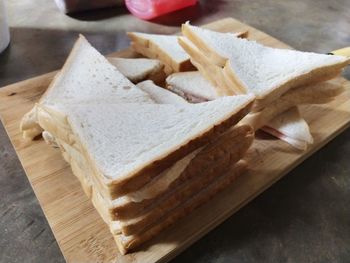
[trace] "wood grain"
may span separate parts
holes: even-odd
[[[306,106],[301,109],[303,115],[310,125],[315,142],[306,152],[298,152],[280,140],[261,138],[256,139],[247,157],[250,164],[250,170],[228,189],[218,195],[205,205],[195,211],[186,218],[140,248],[137,252],[123,256],[119,254],[113,239],[107,227],[94,209],[88,198],[84,194],[78,181],[73,175],[58,150],[50,148],[41,140],[31,142],[22,140],[19,130],[19,123],[22,116],[30,109],[47,87],[56,72],[52,72],[41,76],[8,86],[0,89],[0,115],[3,123],[56,238],[65,258],[69,262],[109,262],[113,261],[122,262],[163,262],[168,261],[226,219],[243,206],[266,189],[317,150],[349,126],[350,120],[350,83],[341,77],[335,81],[346,86],[346,92],[340,96],[332,103],[320,106]],[[259,31],[231,18],[227,18],[205,26],[222,32],[249,30],[249,38],[273,47],[289,48],[287,45]],[[135,53],[129,50],[125,50],[110,55],[115,56],[134,57]]]

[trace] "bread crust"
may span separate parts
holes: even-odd
[[[244,162],[240,162],[234,166],[227,175],[220,176],[216,181],[216,178],[212,180],[208,186],[193,197],[187,200],[184,205],[180,205],[169,211],[165,211],[158,216],[155,217],[159,219],[160,224],[151,224],[155,221],[151,221],[141,230],[143,230],[136,235],[130,236],[126,236],[120,233],[117,226],[117,228],[112,226],[114,222],[110,221],[107,215],[100,209],[101,205],[101,201],[95,196],[93,188],[89,187],[82,176],[77,176],[81,183],[85,192],[89,195],[95,208],[96,208],[103,220],[111,227],[111,231],[114,238],[121,253],[125,254],[131,250],[136,248],[140,245],[158,234],[163,230],[173,224],[186,215],[212,198],[216,193],[225,188],[233,182],[237,176],[241,174],[245,168]],[[70,163],[75,174],[77,175],[82,172],[73,160],[71,159]],[[157,209],[152,212],[157,213]],[[204,186],[204,183],[199,185]]]
[[[331,66],[324,67],[319,69],[316,69],[297,78],[292,79],[279,87],[275,87],[269,94],[264,94],[258,97],[257,98],[252,108],[252,111],[256,112],[262,109],[274,101],[278,99],[289,90],[294,88],[301,87],[307,85],[307,86],[326,81],[334,78],[341,74],[342,70],[346,66],[348,62],[342,64]]]
[[[182,24],[181,31],[183,35],[184,36],[192,42],[198,49],[200,53],[205,54],[206,54],[206,58],[213,64],[218,66],[222,68],[225,66],[226,62],[227,59],[216,52],[207,46],[207,44],[200,38],[195,35],[189,27],[189,23],[188,22],[184,24]]]
[[[228,96],[236,94],[242,94],[235,86],[230,86],[226,85],[223,73],[221,67],[213,63],[212,63],[210,59],[200,52],[200,50],[183,37],[178,37],[178,41],[181,46],[189,55],[192,63],[202,74],[214,87],[216,89],[219,96]]]
[[[311,85],[303,87],[295,88],[290,90],[280,97],[279,103],[272,103],[260,111],[258,112],[253,112],[249,114],[242,119],[240,123],[252,126],[255,131],[259,129],[265,125],[271,120],[283,112],[295,106],[306,104],[322,104],[327,103],[334,99],[334,97],[340,94],[344,91],[344,87],[330,82],[326,82],[318,85]]]
[[[162,215],[164,215],[174,207],[180,205],[202,189],[215,182],[218,175],[225,173],[228,168],[233,165],[241,159],[252,143],[254,136],[251,127],[247,126],[242,126],[237,128],[240,130],[239,135],[235,132],[228,133],[225,138],[221,139],[215,143],[210,144],[198,154],[185,171],[185,176],[178,186],[170,186],[169,189],[172,189],[168,198],[157,200],[151,200],[155,203],[145,211],[140,211],[138,217],[127,220],[122,220],[121,223],[122,233],[126,236],[138,234],[148,227],[149,225],[158,221]],[[189,175],[189,179],[185,177]]]
[[[181,191],[180,187],[185,183],[189,183],[189,180],[198,178],[204,178],[213,174],[220,174],[231,164],[236,162],[242,158],[251,144],[254,137],[254,131],[250,126],[242,125],[243,126],[236,127],[222,135],[215,141],[202,148],[198,154],[193,158],[179,177],[167,187],[173,191],[169,192],[168,190],[162,192],[158,192],[154,199],[146,199],[140,202],[129,202],[116,207],[112,207],[113,211],[116,215],[116,219],[123,219],[132,218],[143,213],[147,208],[157,206],[159,202],[156,200],[161,200],[177,191]]]
[[[197,194],[191,199],[186,202],[180,206],[171,211],[159,220],[146,231],[138,235],[130,236],[127,237],[122,235],[114,235],[117,245],[121,253],[125,254],[133,250],[148,240],[158,235],[162,231],[166,228],[178,221],[190,213],[197,208],[210,200],[216,194],[229,186],[237,177],[243,173],[246,167],[245,162],[241,161],[237,163],[237,164],[230,168],[229,172],[220,177],[212,184],[208,187]]]
[[[146,39],[140,37],[132,32],[126,33],[131,40],[131,46],[136,52],[141,54],[149,58],[158,59],[166,65],[165,70],[166,75],[169,75],[174,72],[178,72],[195,70],[194,66],[190,62],[189,58],[180,62],[177,62],[170,57],[163,49],[153,42]]]

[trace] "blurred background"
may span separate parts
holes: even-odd
[[[94,1],[97,5],[91,5],[89,1],[70,1],[72,5],[64,5],[62,0],[4,0],[11,37],[11,43],[0,56],[0,86],[6,85],[55,70],[61,67],[80,32],[104,55],[127,47],[129,43],[125,31],[136,31],[169,34],[177,32],[181,23],[189,20],[196,26],[226,17],[233,17],[265,32],[297,49],[324,53],[350,45],[350,0],[298,0],[290,1],[268,0],[263,1],[257,0],[199,0],[196,5],[183,9],[146,21],[132,16],[121,0],[117,5],[95,10],[72,12],[92,7],[101,7],[105,1]],[[343,178],[333,179],[342,186],[343,191],[334,193],[328,174],[346,173],[345,168],[337,163],[347,162],[350,151],[350,132],[346,131],[271,188],[173,261],[176,262],[349,262],[350,254],[349,246],[350,242],[348,205],[350,184],[349,179]],[[65,262],[55,240],[21,166],[1,124],[0,127],[0,262]],[[288,224],[293,231],[285,232],[283,226]],[[345,74],[349,79],[349,68]]]

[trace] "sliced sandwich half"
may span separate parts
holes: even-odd
[[[270,134],[288,143],[298,149],[305,150],[309,144],[312,144],[313,140],[308,125],[301,116],[296,106],[278,114],[277,116],[271,119],[267,119],[265,124],[261,129]],[[216,92],[216,88],[204,78],[199,71],[195,71],[191,72],[174,73],[167,77],[166,82],[168,89],[179,95],[192,103],[208,101],[220,97]],[[339,93],[331,93],[332,96]]]
[[[249,126],[240,126],[235,128],[230,132],[221,137],[216,141],[202,148],[195,151],[174,164],[171,168],[160,174],[149,183],[137,190],[119,197],[113,200],[109,200],[100,195],[97,188],[94,186],[93,173],[88,163],[77,148],[77,143],[71,145],[58,139],[58,142],[63,149],[65,158],[72,166],[73,171],[81,182],[86,193],[92,200],[95,206],[105,221],[113,228],[113,232],[125,235],[132,235],[142,232],[163,215],[170,213],[172,209],[189,199],[196,193],[214,183],[219,175],[224,174],[231,165],[233,165],[241,159],[251,144],[254,137],[252,130]],[[56,134],[57,138],[60,136]]]
[[[38,103],[40,105],[45,105],[57,102],[71,103],[93,101],[101,101],[105,102],[110,101],[116,102],[118,101],[123,102],[127,97],[129,102],[133,102],[154,103],[148,95],[138,88],[117,70],[108,60],[89,44],[87,40],[81,35],[80,35],[61,71],[56,76],[45,93],[43,95]],[[43,131],[38,122],[36,112],[36,107],[35,107],[22,118],[20,126],[24,138],[28,138],[32,139]]]
[[[110,225],[112,230],[118,233],[116,237],[121,251],[125,252],[160,232],[164,228],[200,205],[217,192],[226,187],[243,170],[239,164],[233,172],[221,176],[217,181],[215,178],[219,169],[227,169],[226,165],[216,161],[218,169],[209,163],[214,156],[215,151],[222,150],[219,160],[229,164],[234,158],[227,152],[234,150],[233,154],[237,157],[236,161],[241,158],[251,143],[253,138],[248,129],[244,128],[248,133],[248,138],[238,137],[236,141],[230,135],[224,145],[229,148],[217,147],[216,142],[188,157],[190,162],[195,161],[184,177],[179,169],[173,169],[182,179],[174,184],[174,177],[164,177],[165,181],[159,180],[151,187],[138,195],[128,195],[136,204],[146,200],[147,207],[135,206],[139,209],[126,210],[125,219],[111,222],[107,211],[103,206],[105,199],[101,197],[94,187],[86,187],[87,195],[92,195],[92,199],[99,212]],[[123,143],[129,142],[128,149],[135,149],[139,137],[142,145],[146,143],[143,138],[152,139],[149,134],[139,130],[139,125],[144,126],[143,120],[154,124],[153,118],[144,118],[144,112],[150,112],[144,109],[157,105],[145,104],[116,104],[97,105],[89,104],[71,104],[59,106],[53,105],[38,106],[39,124],[57,138],[65,138],[60,133],[68,135],[63,141],[71,141],[70,146],[62,145],[68,156],[75,156],[70,161],[72,168],[80,179],[83,185],[89,185],[81,175],[91,173],[92,184],[98,184],[95,179],[102,166],[112,164],[117,165],[109,171],[115,170],[121,165],[115,159],[119,152],[115,146],[126,155],[131,155],[123,151]],[[151,128],[146,130],[158,137],[156,144],[164,145],[162,137],[164,132],[163,126],[158,124]],[[122,127],[118,119],[126,120],[121,112],[127,113],[127,122],[121,121],[128,131],[127,139],[109,125],[116,123],[116,127]],[[82,163],[82,167],[89,169],[78,173],[80,165],[75,162],[81,160],[69,147],[74,148],[82,145],[83,160],[89,160]],[[201,103],[203,104],[192,105],[187,103],[187,108],[201,105],[206,109],[200,112],[204,113],[203,118],[208,122],[208,114],[209,108],[205,106],[214,102]],[[147,117],[163,115],[169,107],[175,105],[165,104],[157,110],[157,114],[152,113]],[[154,194],[161,189],[175,189],[168,195],[163,195],[155,201]],[[99,161],[93,153],[101,149],[99,155],[103,152],[104,156]],[[178,103],[181,112],[179,119],[184,120],[182,113],[187,109]],[[225,107],[225,102],[221,100],[216,100],[218,107]],[[142,212],[130,219],[130,211]],[[244,147],[238,154],[239,144],[245,142]],[[162,123],[168,128],[166,119],[160,118]],[[95,150],[89,147],[92,141],[96,145]],[[177,136],[170,129],[170,133],[176,140]],[[183,202],[191,204],[184,209]],[[58,112],[70,112],[64,116]],[[165,221],[161,224],[156,224],[157,220]],[[127,123],[136,123],[131,128]],[[209,165],[211,169],[200,169]],[[242,96],[223,99],[237,99]],[[58,126],[62,126],[62,131],[58,131]],[[194,127],[199,126],[192,120]],[[51,119],[55,119],[55,123],[50,123]],[[188,173],[192,174],[193,180],[189,177]],[[136,138],[131,130],[137,133]],[[191,112],[192,118],[197,116]],[[141,153],[137,158],[143,158]],[[204,172],[209,171],[208,177]],[[67,131],[72,128],[73,133]],[[82,136],[86,136],[83,143]],[[236,106],[240,107],[236,100]],[[188,170],[186,164],[184,170]],[[133,155],[128,157],[134,159]],[[111,146],[106,148],[106,144]],[[123,108],[122,112],[118,109]],[[94,165],[98,162],[99,166]]]
[[[221,68],[223,75],[217,77],[225,79],[221,82],[226,84],[225,88],[229,93],[234,86],[243,92],[240,93],[252,93],[256,95],[257,99],[254,109],[259,110],[277,99],[289,89],[327,80],[339,75],[344,67],[349,64],[349,58],[341,56],[328,55],[284,49],[273,48],[262,45],[254,41],[234,37],[230,34],[217,32],[193,26],[188,23],[182,25],[182,32],[184,36],[179,38],[179,42],[184,49],[194,60],[194,64],[199,64],[201,68],[208,69],[214,66]],[[207,71],[203,72],[204,76],[214,71]]]
[[[63,122],[63,126],[69,127],[73,132],[74,136],[81,144],[95,170],[97,180],[102,187],[103,194],[112,198],[129,191],[135,190],[149,181],[163,170],[171,166],[173,162],[178,160],[205,144],[238,122],[248,111],[255,97],[248,95],[228,97],[205,103],[176,105],[164,104],[146,104],[142,103],[116,104],[62,104],[38,105],[38,118],[40,126],[55,136],[56,130],[49,124],[47,116],[54,116],[54,118]],[[109,138],[106,142],[101,138]]]

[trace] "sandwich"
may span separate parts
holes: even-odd
[[[121,195],[114,199],[109,199],[100,194],[99,189],[95,189],[94,184],[93,172],[83,153],[84,151],[77,143],[78,139],[74,138],[75,144],[68,144],[64,138],[56,131],[55,135],[58,143],[64,150],[70,159],[74,161],[85,171],[79,174],[89,175],[87,180],[92,186],[84,187],[87,191],[88,195],[94,194],[98,200],[103,200],[104,205],[99,205],[99,209],[103,210],[107,222],[110,221],[120,220],[121,231],[126,235],[133,234],[140,231],[150,223],[154,222],[159,216],[165,213],[174,206],[179,204],[190,197],[193,192],[197,192],[211,182],[232,163],[238,162],[242,157],[250,145],[253,139],[251,128],[247,126],[240,126],[227,133],[216,142],[211,143],[204,147],[195,151],[174,164],[151,181],[137,190],[127,194]],[[42,125],[49,128],[48,121]],[[39,119],[41,124],[41,117],[42,113],[39,113]],[[216,159],[215,163],[212,163],[212,158]],[[80,180],[85,181],[81,176]],[[58,130],[57,125],[54,127]]]
[[[161,104],[183,104],[188,103],[186,100],[181,97],[158,86],[151,80],[146,80],[137,84],[137,87],[141,89],[141,90],[145,92],[145,96],[149,96],[152,100],[154,102]],[[53,147],[58,147],[58,145],[54,136],[47,131],[43,131],[42,134],[43,139],[44,139],[47,144]],[[128,103],[128,100],[124,101]]]
[[[92,78],[78,78],[72,74],[67,74],[63,71],[58,73],[48,89],[40,99],[39,104],[45,104],[63,100],[67,103],[72,103],[84,101],[104,101],[108,100],[116,102],[122,97],[120,92],[116,93],[115,89],[118,85],[123,88],[122,93],[129,98],[130,101],[139,102],[153,102],[147,95],[139,89],[134,87],[131,82],[138,82],[148,78],[158,82],[163,82],[165,76],[163,70],[163,66],[158,60],[142,59],[108,58],[109,64],[95,49],[91,49],[91,46],[81,34],[79,38],[75,44],[67,60],[64,70],[69,66],[69,70],[79,75],[81,65],[85,64],[90,65],[90,69],[85,70],[92,74]],[[24,138],[32,139],[41,134],[43,130],[37,123],[36,110],[35,106],[21,120],[20,128]],[[94,68],[92,62],[100,65],[103,75],[98,72],[93,72]],[[44,137],[49,143],[51,138],[46,131]],[[70,89],[67,89],[65,83],[73,83]],[[124,74],[132,81],[130,81],[122,74]],[[80,79],[78,84],[76,79]],[[104,85],[99,84],[104,83]]]
[[[118,223],[117,232],[123,241],[125,236],[129,238],[136,235],[137,239],[161,218],[168,215],[174,217],[172,210],[181,205],[184,200],[191,199],[192,195],[214,183],[219,185],[219,190],[227,184],[226,178],[222,184],[215,181],[216,172],[226,168],[223,164],[209,170],[207,176],[198,164],[210,164],[211,149],[209,145],[200,151],[201,154],[194,152],[174,164],[174,168],[163,172],[149,182],[146,187],[141,187],[141,191],[136,190],[112,198],[106,197],[100,187],[101,183],[96,180],[96,173],[97,167],[107,173],[112,170],[117,171],[117,167],[104,169],[104,163],[118,164],[117,159],[110,159],[119,153],[115,149],[117,145],[119,150],[124,152],[122,141],[127,141],[117,133],[108,124],[111,120],[122,118],[121,114],[127,107],[128,120],[132,120],[139,125],[144,120],[149,120],[141,112],[149,113],[150,104],[115,104],[101,105],[83,104],[81,105],[65,105],[61,108],[54,105],[46,106],[38,106],[39,125],[56,137],[58,142],[72,156],[68,147],[70,146],[80,153],[80,158],[75,158],[85,160],[82,166],[87,167],[87,171],[91,171],[92,176],[88,180],[94,186],[87,190],[88,194],[98,195],[99,200],[110,200],[107,205],[111,203],[116,205],[115,209],[121,208],[123,219],[118,221],[110,219],[108,214],[104,214],[105,220]],[[231,136],[229,142],[234,143],[245,142],[243,152],[250,146],[253,136],[250,128],[235,140]],[[61,128],[63,131],[61,136],[59,129],[59,121],[65,119],[61,116],[57,117],[58,112],[66,112],[70,114],[66,116],[71,124],[73,132],[68,131],[69,127],[63,124]],[[137,140],[141,140],[143,145],[144,139],[129,133],[132,129],[128,128],[127,138],[137,145]],[[169,108],[173,108],[174,105],[164,104],[156,106],[158,115],[160,110],[162,114]],[[154,127],[158,130],[146,130],[159,136],[161,126],[157,123]],[[109,139],[107,144],[115,148],[111,151],[101,142],[103,138]],[[92,153],[98,149],[103,149],[103,156],[99,157]],[[137,131],[137,135],[142,134],[149,135],[144,138],[150,139],[149,134],[132,126]],[[94,204],[98,207],[98,211],[104,210],[98,204],[94,198]],[[165,119],[162,119],[163,127],[168,127]],[[84,137],[90,142],[79,143]],[[236,153],[237,149],[231,145],[230,149]],[[186,214],[177,212],[176,218]],[[177,168],[181,165],[187,165],[182,170]],[[139,155],[143,148],[134,152]],[[174,187],[177,191],[166,192]],[[127,249],[134,247],[127,243]],[[233,161],[232,157],[228,157],[228,162]],[[239,154],[237,158],[241,158],[244,154]],[[54,125],[49,119],[55,120]],[[200,200],[194,206],[200,205]],[[172,137],[175,133],[170,130]],[[123,121],[123,125],[130,125]],[[79,129],[88,130],[78,132]],[[112,134],[101,133],[107,131]],[[61,140],[69,146],[62,144]],[[93,164],[94,159],[98,164]],[[138,116],[137,120],[132,116]],[[117,128],[121,123],[117,122]],[[90,154],[86,157],[85,152]],[[187,108],[182,106],[181,110]],[[157,115],[152,112],[152,116]],[[96,130],[96,126],[101,128]],[[82,145],[87,145],[87,149]],[[114,216],[118,218],[118,213]],[[114,141],[117,137],[118,142]]]
[[[107,100],[116,102],[121,100],[122,96],[127,96],[131,101],[138,102],[151,102],[152,100],[143,92],[137,88],[113,66],[102,56],[95,49],[91,49],[91,46],[82,35],[78,40],[75,44],[65,64],[65,67],[57,74],[47,90],[41,98],[38,104],[43,105],[53,103],[56,101],[64,101],[68,103],[96,101],[105,101]],[[20,125],[20,129],[24,138],[28,138],[32,139],[41,134],[42,130],[38,123],[36,113],[36,106],[23,117]],[[93,63],[100,66],[102,73],[94,72],[95,68],[84,67],[86,72],[81,72],[81,66],[85,64],[94,67]],[[85,78],[79,74],[88,72],[92,78]],[[66,74],[66,68],[75,73],[76,74]],[[67,83],[70,83],[71,89],[66,89]],[[117,93],[115,87],[123,87]],[[104,85],[100,85],[103,81]],[[100,88],[96,89],[97,85]]]
[[[254,100],[254,96],[246,95],[226,97],[213,101],[197,104],[191,104],[175,94],[157,86],[151,80],[134,85],[89,44],[84,37],[80,36],[63,68],[31,112],[33,122],[46,140],[58,146],[64,158],[71,166],[73,172],[81,183],[83,189],[103,219],[108,225],[122,253],[126,253],[148,239],[156,235],[165,228],[208,200],[215,194],[229,185],[239,175],[244,171],[246,165],[242,159],[254,139],[254,131],[247,125],[234,127],[248,112]]]
[[[312,144],[313,140],[308,126],[304,119],[301,116],[297,106],[296,106],[281,113],[271,120],[268,120],[261,129],[266,132],[288,143],[298,149],[305,150],[308,144]],[[194,71],[190,72],[186,72],[174,73],[167,77],[166,82],[167,88],[192,103],[198,103],[215,99],[220,97],[216,89],[209,81],[205,79],[199,71]]]
[[[179,37],[179,43],[190,56],[192,62],[205,77],[212,80],[216,78],[220,80],[220,85],[214,86],[225,95],[253,93],[256,97],[254,106],[254,110],[258,111],[270,103],[275,101],[290,89],[317,83],[331,79],[337,76],[342,72],[343,68],[349,64],[349,58],[333,55],[328,55],[284,49],[280,49],[264,46],[254,41],[234,37],[230,34],[217,32],[193,26],[188,23],[182,25],[183,37]],[[210,70],[214,68],[221,74],[215,75],[215,70]]]
[[[251,125],[256,130],[260,129],[288,143],[297,149],[305,150],[313,141],[308,125],[302,117],[297,107],[298,105],[307,104],[321,104],[329,102],[343,91],[343,87],[330,82],[325,82],[317,84],[294,89],[285,93],[279,100],[278,106],[272,104],[264,110],[257,113],[248,114],[242,122]],[[167,77],[166,82],[167,89],[168,89],[192,103],[208,101],[221,97],[217,92],[217,90],[209,81],[205,79],[199,71],[187,72],[174,73]]]
[[[131,41],[131,46],[136,52],[141,54],[146,57],[151,58],[158,59],[165,65],[165,69],[166,76],[174,72],[179,72],[195,70],[195,68],[192,64],[189,56],[177,42],[177,36],[171,35],[150,34],[135,32],[127,32],[128,35]],[[242,37],[247,37],[247,32],[240,33],[232,34],[233,36]]]

